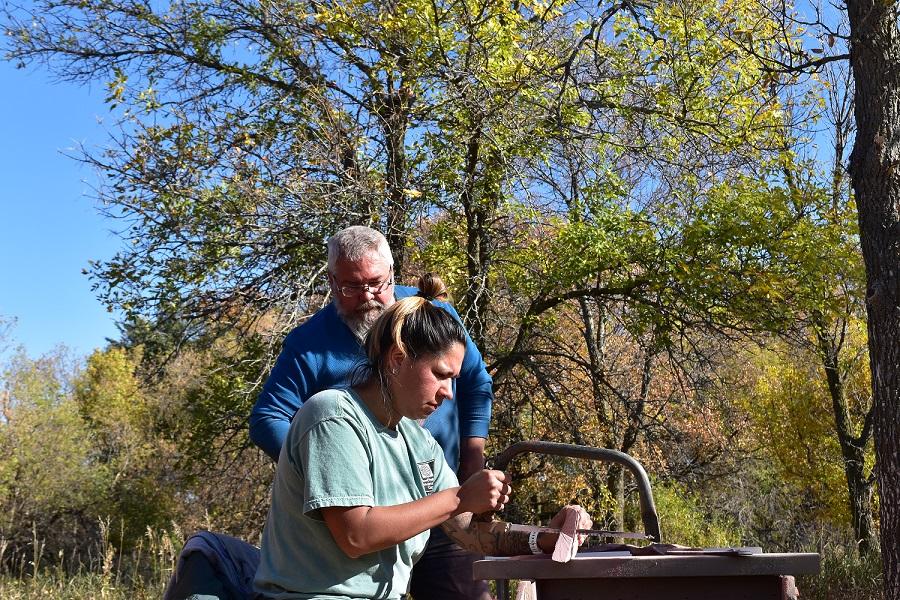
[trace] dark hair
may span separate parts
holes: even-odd
[[[389,348],[396,346],[406,356],[417,359],[423,356],[443,354],[455,344],[466,344],[466,334],[460,322],[444,309],[433,304],[431,300],[447,298],[447,290],[442,280],[436,274],[428,273],[419,278],[417,294],[398,301],[385,310],[368,332],[365,343],[367,362],[357,377],[363,381],[384,373]]]

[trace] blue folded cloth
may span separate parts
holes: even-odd
[[[189,538],[182,549],[174,572],[162,600],[250,600],[254,597],[253,580],[260,561],[260,549],[240,539],[222,534],[201,530]]]

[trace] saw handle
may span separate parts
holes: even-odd
[[[518,455],[528,452],[616,463],[628,469],[634,477],[638,489],[642,520],[645,533],[658,543],[662,543],[659,521],[648,476],[640,463],[629,455],[616,450],[536,440],[530,440],[513,444],[492,458],[492,468],[505,471],[510,461]],[[490,514],[475,515],[476,520],[490,520]]]

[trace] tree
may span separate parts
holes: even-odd
[[[69,1],[37,3],[32,10],[6,9],[11,58],[22,65],[42,61],[68,80],[106,82],[110,107],[119,107],[121,129],[109,151],[85,154],[83,159],[108,174],[109,184],[97,191],[106,213],[122,222],[123,250],[111,260],[90,267],[100,296],[134,320],[179,321],[205,328],[215,321],[224,330],[240,323],[236,315],[282,313],[281,329],[312,308],[310,297],[321,284],[322,241],[334,228],[351,221],[374,222],[385,229],[396,253],[401,277],[411,239],[407,232],[417,216],[443,210],[464,217],[469,286],[465,302],[478,340],[491,292],[489,271],[515,184],[526,189],[537,183],[522,169],[545,159],[550,139],[605,137],[647,159],[661,150],[661,162],[672,161],[679,145],[676,127],[691,127],[694,146],[708,136],[732,149],[734,137],[758,144],[775,109],[752,72],[737,63],[733,45],[718,30],[753,26],[753,15],[736,4],[726,15],[718,14],[715,1],[694,9],[615,5],[588,10],[580,4],[503,6],[485,2],[437,4],[412,0],[376,7],[360,2],[302,4],[294,2],[182,2],[160,7],[130,2]],[[678,22],[700,24],[683,32]],[[656,125],[667,132],[663,137],[651,132]]]
[[[150,426],[132,429],[132,439],[140,444],[135,450],[152,449],[151,456],[132,452],[123,478],[123,489],[158,477],[166,484],[157,488],[169,496],[154,504],[169,511],[185,531],[209,526],[212,521],[218,528],[252,540],[258,537],[264,523],[273,469],[270,460],[251,445],[246,434],[246,418],[260,383],[259,365],[267,348],[258,344],[260,337],[242,337],[235,334],[218,336],[206,335],[183,342],[179,323],[158,324],[143,322],[121,324],[122,338],[99,357],[93,357],[92,380],[81,385],[85,407],[93,412],[108,407],[93,423],[117,414],[113,421]],[[119,394],[128,385],[137,388],[133,394]],[[142,495],[153,498],[157,492]]]
[[[820,236],[817,255],[803,261],[812,266],[807,276],[796,280],[798,288],[804,289],[805,301],[796,302],[792,308],[798,312],[795,326],[777,333],[797,347],[813,353],[820,364],[831,400],[834,429],[843,458],[851,525],[858,550],[864,554],[876,551],[877,545],[873,513],[874,478],[866,461],[867,448],[871,442],[874,407],[871,394],[859,387],[857,377],[859,361],[867,359],[862,338],[856,332],[863,319],[864,277],[854,219],[856,208],[849,196],[843,168],[845,140],[849,137],[849,102],[846,85],[830,88],[826,94],[837,112],[830,115],[835,144],[833,167],[826,183],[816,183],[816,175],[803,175],[803,169],[815,173],[812,167],[801,167],[795,172],[786,166],[787,182],[792,194],[808,197],[811,209],[810,220]]]
[[[843,535],[850,524],[855,541],[873,541],[855,537],[860,534],[859,517],[867,515],[871,521],[871,497],[851,487],[867,481],[865,470],[871,468],[874,458],[871,448],[861,448],[858,467],[847,458],[845,447],[849,442],[835,433],[833,399],[830,378],[823,378],[821,356],[814,342],[798,348],[796,344],[772,340],[766,349],[739,352],[732,369],[739,370],[748,389],[744,391],[736,384],[730,392],[738,397],[739,409],[750,417],[748,431],[755,458],[766,463],[772,477],[785,482],[794,500],[772,512],[793,525],[785,528],[797,537],[789,541],[795,547],[810,541],[809,529],[815,525],[841,533],[839,540],[843,544]],[[860,421],[867,408],[869,380],[865,364],[858,360],[855,364],[841,365],[846,418],[849,422]],[[857,321],[849,326],[847,346],[864,346],[864,323]],[[842,486],[848,489],[849,495],[836,494],[834,490]],[[765,521],[761,519],[751,527],[758,530]],[[852,469],[858,469],[861,476],[854,480]]]
[[[811,47],[800,44],[782,44],[776,56],[750,48],[774,75],[816,72],[831,62],[848,59],[854,85],[855,136],[848,166],[857,209],[860,241],[866,273],[866,302],[869,357],[872,382],[877,481],[881,501],[880,537],[884,571],[884,596],[890,600],[900,599],[900,436],[896,416],[900,407],[900,277],[896,266],[900,261],[900,174],[895,167],[900,157],[900,150],[894,142],[900,132],[900,67],[900,40],[897,3],[871,0],[848,0],[845,5],[846,26],[828,13],[815,8],[812,17],[803,18],[788,4],[778,11],[787,28],[800,23],[809,28],[816,39]],[[846,49],[835,42],[846,41]]]
[[[831,399],[833,430],[843,456],[849,515],[857,547],[864,554],[878,550],[873,519],[873,475],[865,459],[872,435],[873,407],[870,394],[863,393],[858,384],[858,363],[866,359],[865,338],[857,335],[858,324],[863,322],[864,274],[855,219],[856,211],[844,165],[848,143],[852,136],[852,91],[849,85],[849,69],[840,63],[830,63],[820,72],[786,91],[783,141],[785,149],[783,160],[772,166],[767,178],[782,185],[799,232],[795,242],[784,247],[798,267],[786,283],[794,292],[791,296],[773,295],[771,301],[782,304],[781,311],[790,318],[773,328],[768,323],[756,323],[804,355],[814,357]]]
[[[825,95],[828,105],[826,110],[833,139],[833,156],[827,200],[819,203],[818,213],[825,231],[832,241],[828,246],[835,254],[823,258],[823,268],[818,270],[822,277],[816,295],[824,301],[809,312],[807,323],[814,333],[815,347],[825,373],[832,404],[836,433],[844,460],[852,527],[859,551],[865,555],[878,549],[873,515],[874,475],[867,465],[867,448],[872,440],[875,405],[870,394],[864,393],[853,383],[859,361],[867,359],[855,331],[864,314],[864,276],[857,235],[851,235],[856,207],[851,199],[844,165],[846,161],[845,150],[852,134],[852,97],[847,66],[839,64],[827,66],[825,73],[828,89]]]
[[[26,64],[42,61],[73,81],[104,80],[123,125],[110,152],[84,156],[110,177],[98,194],[112,216],[121,219],[124,248],[115,258],[91,269],[101,297],[138,324],[141,318],[195,338],[246,334],[237,346],[263,351],[227,354],[229,360],[250,359],[260,375],[285,329],[328,299],[321,279],[324,237],[350,220],[375,223],[387,231],[403,275],[412,259],[454,269],[464,316],[491,362],[500,393],[520,374],[532,381],[562,380],[546,356],[573,347],[588,379],[570,382],[591,391],[595,418],[608,427],[602,444],[630,450],[653,425],[647,401],[659,363],[701,364],[695,341],[713,332],[749,331],[746,321],[778,321],[770,295],[779,291],[792,268],[785,246],[795,231],[785,197],[758,180],[759,165],[776,162],[782,151],[778,89],[781,84],[739,53],[741,36],[772,40],[778,24],[742,2],[563,4],[405,1],[378,5],[362,2],[181,2],[158,7],[137,2],[64,1],[38,3],[33,11],[8,10],[11,58]],[[623,330],[641,377],[609,382],[599,339],[610,322]],[[232,381],[217,381],[194,396],[198,406],[218,406],[212,393],[252,393],[254,378],[243,371]],[[577,347],[561,342],[554,322],[563,316],[579,322]],[[226,403],[220,431],[235,431],[247,399]],[[552,401],[553,385],[541,388]]]
[[[59,348],[36,359],[30,359],[20,347],[0,366],[0,397],[3,401],[3,418],[0,422],[0,505],[3,516],[0,520],[0,533],[4,540],[4,555],[0,557],[9,567],[19,557],[27,555],[37,569],[42,557],[63,555],[72,563],[84,539],[94,536],[104,506],[110,480],[103,469],[97,469],[91,458],[92,438],[71,397],[72,382],[78,372],[78,364],[65,349]]]
[[[900,162],[900,146],[895,141],[900,138],[900,36],[897,4],[865,0],[847,0],[847,10],[850,26],[850,61],[855,83],[855,106],[856,136],[850,159],[850,173],[859,213],[860,237],[867,277],[866,305],[868,317],[869,351],[875,413],[876,459],[880,498],[881,549],[884,563],[885,598],[892,600],[900,600],[900,420],[896,419],[900,411],[900,268],[900,172],[896,167]]]

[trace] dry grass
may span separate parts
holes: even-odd
[[[797,577],[797,584],[804,600],[881,600],[883,596],[882,562],[878,554],[860,557],[856,553],[839,546],[827,546],[823,550],[820,575]]]
[[[65,600],[82,600],[157,599],[161,597],[174,567],[175,562],[184,542],[183,535],[176,525],[165,531],[148,530],[135,547],[125,553],[110,542],[110,523],[106,521],[100,523],[100,539],[87,542],[78,557],[57,556],[50,558],[44,556],[44,545],[35,535],[29,552],[8,552],[8,543],[0,538],[0,597],[4,600],[28,600],[41,598]]]
[[[125,554],[110,543],[109,522],[101,524],[101,535],[77,562],[59,556],[52,560],[43,556],[42,544],[35,538],[30,552],[16,556],[4,555],[9,546],[0,538],[0,555],[3,559],[0,574],[0,597],[4,600],[29,600],[42,599],[65,600],[155,600],[161,598],[184,540],[183,533],[175,526],[166,531],[148,531],[137,546]],[[839,546],[827,546],[823,551],[821,573],[817,576],[798,577],[797,584],[805,600],[878,600],[882,598],[880,557],[874,556],[861,558]]]

